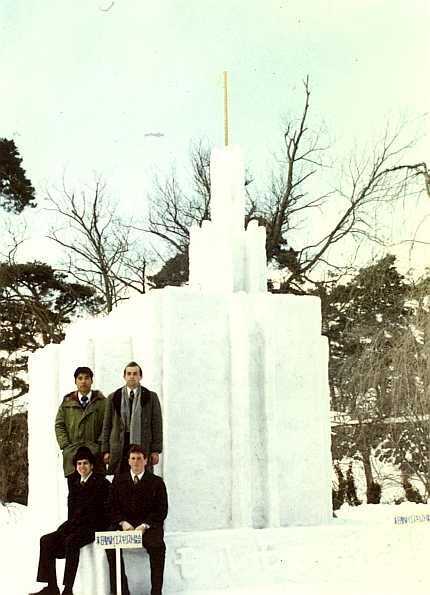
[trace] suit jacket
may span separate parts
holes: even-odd
[[[113,479],[110,497],[110,514],[112,523],[117,524],[121,521],[127,521],[135,527],[145,522],[152,527],[162,527],[168,511],[168,503],[166,487],[162,478],[151,473],[145,472],[138,484],[134,485],[130,472],[126,472],[117,476]]]
[[[103,425],[102,438],[102,453],[110,452],[110,460],[108,470],[108,474],[116,474],[119,472],[124,446],[124,436],[125,430],[121,415],[121,409],[122,387],[109,395],[107,399]],[[141,385],[141,408],[142,412],[141,423],[141,434],[140,446],[149,454],[153,452],[161,453],[163,444],[162,416],[160,403],[156,393],[147,389]]]
[[[87,536],[85,539],[88,543],[88,537],[90,537],[90,541],[94,540],[94,532],[107,529],[109,525],[108,504],[110,488],[110,483],[104,476],[92,473],[85,484],[81,485],[79,475],[73,480],[69,486],[68,503],[68,520],[60,526],[57,530],[68,533],[75,533]]]

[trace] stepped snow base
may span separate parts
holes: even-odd
[[[297,528],[251,530],[247,529],[210,531],[186,533],[170,533],[165,536],[167,551],[163,593],[167,595],[191,591],[213,591],[247,587],[255,589],[261,584],[263,594],[265,586],[282,584],[290,580],[292,572],[307,575],[300,571],[315,563],[314,557],[307,552],[310,528]],[[93,544],[82,549],[82,555],[74,590],[75,595],[109,595],[108,569],[104,551]],[[131,595],[147,595],[150,591],[150,577],[149,558],[145,550],[134,549],[123,551]],[[297,558],[298,551],[304,557],[299,568],[291,569],[291,557]]]
[[[167,555],[163,595],[212,595],[216,592],[242,595],[274,593],[297,595],[324,595],[361,594],[400,595],[409,591],[415,595],[428,593],[428,579],[425,571],[430,543],[428,523],[401,526],[394,524],[393,517],[400,512],[396,506],[385,522],[378,521],[376,508],[374,525],[334,519],[326,525],[275,529],[244,529],[166,534]],[[126,552],[131,595],[149,595],[149,561],[145,552],[134,550]],[[75,591],[75,595],[108,595],[99,591]]]

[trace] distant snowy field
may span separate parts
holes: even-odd
[[[325,595],[423,595],[430,592],[430,505],[403,504],[399,505],[364,505],[354,508],[344,505],[337,513],[338,517],[329,525],[314,527],[291,527],[282,530],[288,533],[290,553],[286,561],[289,579],[286,583],[261,586],[251,589],[228,591],[222,593],[252,594]],[[35,578],[38,554],[38,544],[43,521],[37,519],[38,526],[32,523],[26,507],[15,504],[0,507],[0,532],[1,536],[0,557],[0,595],[23,595],[38,588]],[[188,591],[185,595],[214,595],[220,591],[207,592]],[[51,527],[45,527],[42,532],[47,532]]]

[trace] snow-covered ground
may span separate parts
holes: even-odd
[[[280,584],[275,576],[272,584],[251,588],[231,590],[222,593],[252,594],[325,595],[422,595],[430,593],[430,505],[416,505],[409,502],[398,505],[364,505],[354,508],[344,505],[330,525],[315,527],[293,527],[285,529],[288,539],[287,580]],[[0,507],[0,527],[1,535],[0,558],[0,595],[23,595],[41,586],[34,582],[38,553],[39,528],[31,520],[28,508],[15,504]],[[214,595],[221,591],[188,591],[185,595]]]

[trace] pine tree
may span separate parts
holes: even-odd
[[[76,315],[83,312],[96,313],[101,305],[101,299],[96,297],[93,289],[83,285],[69,282],[64,274],[54,270],[50,265],[38,262],[21,264],[0,263],[0,354],[0,389],[8,389],[12,391],[11,399],[27,391],[27,386],[23,374],[27,365],[28,353],[48,343],[59,343],[64,337],[63,327]]]
[[[14,141],[4,138],[0,138],[0,207],[10,212],[21,213],[25,207],[36,207],[35,190],[27,176],[25,171],[21,165],[22,161]]]
[[[368,494],[372,492],[374,481],[371,463],[372,450],[386,437],[389,429],[385,422],[393,412],[392,390],[394,377],[391,354],[393,346],[402,334],[408,323],[408,312],[405,304],[409,289],[408,281],[395,269],[395,256],[387,255],[374,264],[364,268],[347,284],[334,287],[330,294],[323,296],[323,315],[330,346],[330,356],[329,375],[333,409],[343,414],[345,421],[334,428],[332,447],[334,459],[340,459],[344,456],[359,458],[363,461]]]

